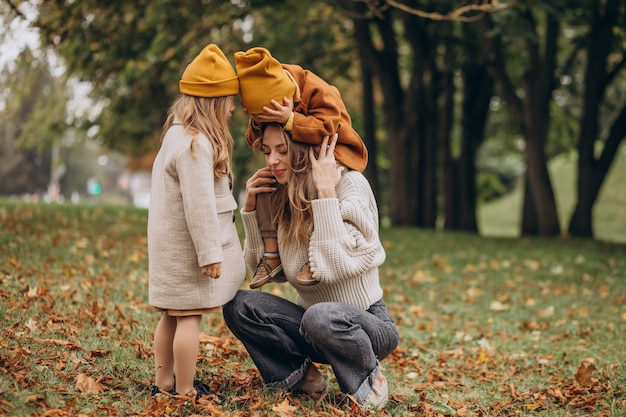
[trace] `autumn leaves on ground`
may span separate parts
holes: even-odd
[[[219,312],[204,318],[198,377],[222,395],[218,398],[206,398],[196,403],[185,403],[184,399],[152,398],[148,392],[152,379],[152,335],[157,317],[147,303],[146,211],[125,208],[76,206],[23,205],[1,202],[0,213],[0,416],[345,416],[626,416],[626,245],[564,239],[483,239],[470,235],[403,229],[382,230],[388,258],[381,272],[387,303],[399,326],[402,338],[399,348],[382,365],[390,383],[390,402],[384,410],[366,413],[350,407],[343,400],[332,377],[330,394],[318,400],[299,395],[264,390],[259,376],[244,349],[224,325]],[[288,287],[274,283],[263,290],[294,296]]]

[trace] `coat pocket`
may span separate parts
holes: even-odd
[[[220,239],[221,247],[224,249],[228,248],[234,245],[238,241],[238,237],[236,228],[234,222],[234,216],[232,211],[218,214],[218,217],[220,225]]]

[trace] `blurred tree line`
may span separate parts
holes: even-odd
[[[567,230],[572,236],[593,237],[592,211],[604,180],[626,134],[626,0],[453,1],[449,0],[347,0],[325,1],[301,0],[148,0],[128,1],[64,0],[3,0],[17,18],[27,5],[39,11],[31,24],[40,30],[42,42],[63,58],[68,74],[93,84],[93,96],[104,108],[96,119],[77,121],[71,125],[84,130],[97,126],[99,138],[108,146],[129,155],[137,166],[148,166],[156,149],[165,111],[178,93],[178,80],[187,63],[208,43],[217,43],[234,63],[233,53],[254,46],[266,46],[280,62],[295,63],[312,70],[339,88],[370,152],[370,163],[366,172],[386,216],[393,225],[435,228],[440,221],[445,229],[478,232],[476,209],[481,199],[503,192],[521,176],[525,185],[521,234],[551,236],[562,234],[547,162],[559,153],[577,149],[576,205]],[[235,160],[240,185],[260,162],[246,147],[243,136],[247,120],[239,111],[231,126],[237,140]]]

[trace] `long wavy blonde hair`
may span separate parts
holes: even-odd
[[[279,225],[289,240],[294,240],[300,243],[306,243],[310,238],[313,229],[311,201],[317,198],[317,192],[312,179],[311,172],[312,168],[309,156],[309,149],[313,146],[316,158],[319,152],[319,146],[296,142],[292,141],[290,134],[284,131],[282,125],[275,123],[269,123],[262,126],[262,133],[254,147],[258,149],[262,148],[263,135],[269,125],[278,127],[281,133],[283,142],[286,146],[289,162],[289,178],[286,184],[276,184],[276,191],[270,195],[271,204],[274,209],[273,222]]]
[[[233,146],[233,140],[228,125],[228,120],[233,96],[218,97],[212,98],[183,95],[173,103],[168,112],[161,136],[161,142],[167,131],[174,123],[175,118],[180,119],[185,130],[193,136],[191,144],[192,154],[194,144],[200,134],[205,135],[212,144],[214,151],[214,163],[213,168],[216,177],[220,178],[232,175],[231,169]]]

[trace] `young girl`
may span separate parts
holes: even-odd
[[[378,209],[369,183],[362,174],[335,162],[334,154],[336,139],[329,141],[327,136],[319,146],[294,142],[278,123],[266,125],[262,133],[261,145],[268,166],[257,171],[246,183],[246,195],[241,212],[245,233],[244,254],[248,266],[254,267],[263,256],[265,250],[256,211],[258,195],[270,193],[277,212],[277,239],[286,279],[298,293],[295,303],[267,292],[241,290],[223,309],[224,318],[229,328],[245,345],[267,386],[302,391],[314,395],[327,391],[329,378],[319,371],[313,362],[330,364],[342,392],[348,394],[363,408],[381,408],[388,399],[388,386],[379,363],[396,348],[399,341],[398,331],[384,304],[378,268],[384,262],[385,252],[378,235]],[[316,285],[303,285],[296,280],[302,264],[309,259],[319,281]]]
[[[153,166],[148,226],[149,274],[149,303],[162,313],[154,335],[155,383],[152,389],[153,395],[163,392],[197,397],[208,393],[208,386],[194,379],[198,352],[201,315],[232,299],[245,278],[245,266],[233,214],[237,206],[232,191],[231,160],[233,141],[227,124],[235,108],[233,99],[239,90],[238,78],[232,66],[218,47],[212,44],[204,48],[185,70],[179,86],[182,95],[169,109],[161,138],[162,144]]]

